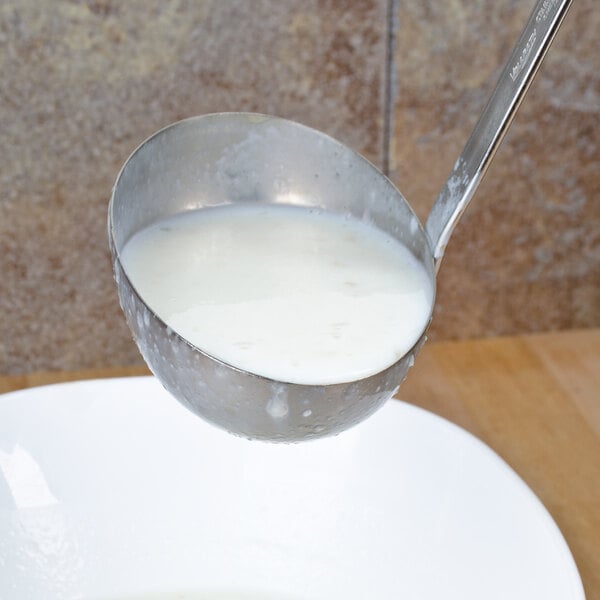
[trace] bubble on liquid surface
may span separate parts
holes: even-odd
[[[311,409],[307,409],[303,411],[302,416],[306,418],[310,417],[312,415],[312,411]]]

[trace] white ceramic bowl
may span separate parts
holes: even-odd
[[[0,397],[0,597],[4,600],[114,600],[127,598],[232,600],[433,599],[583,600],[583,587],[566,544],[548,513],[516,474],[480,441],[444,420],[394,400],[366,422],[338,437],[288,446],[245,441],[210,427],[177,403],[150,377],[72,383],[23,391]]]

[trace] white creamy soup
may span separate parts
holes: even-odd
[[[186,212],[157,223],[131,237],[120,256],[128,277],[147,305],[175,331],[206,353],[238,368],[284,382],[308,384],[333,384],[360,379],[385,369],[411,349],[426,327],[433,301],[433,286],[424,268],[404,245],[385,233],[357,219],[303,207],[259,204],[251,205],[237,204]]]

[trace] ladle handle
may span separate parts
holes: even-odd
[[[570,5],[572,0],[538,0],[514,49],[498,80],[497,84],[452,171],[434,204],[427,220],[425,228],[430,240],[437,272],[451,234],[459,219],[474,194],[486,171],[547,51]]]

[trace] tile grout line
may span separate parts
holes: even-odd
[[[396,79],[395,72],[395,52],[398,6],[399,0],[388,0],[387,4],[386,19],[385,74],[383,108],[383,139],[382,166],[384,174],[388,177],[390,172],[391,144],[393,133],[393,116],[395,96],[394,92]]]

